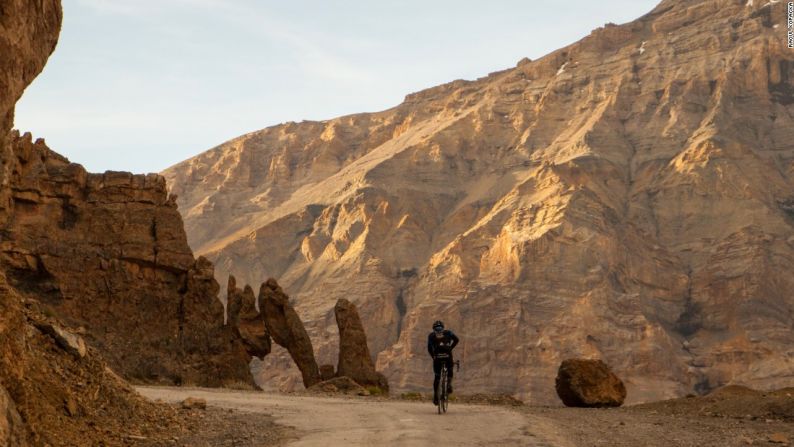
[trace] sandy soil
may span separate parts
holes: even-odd
[[[406,446],[442,445],[475,446],[697,446],[788,445],[794,438],[794,426],[787,411],[780,412],[780,404],[774,396],[731,396],[727,399],[712,397],[676,400],[616,409],[586,409],[452,403],[448,414],[438,415],[434,406],[426,401],[409,401],[396,399],[273,394],[261,392],[190,388],[139,387],[138,392],[151,399],[178,402],[188,397],[203,397],[211,407],[256,415],[269,414],[280,427],[267,426],[280,431],[282,442],[289,446],[368,446],[373,445]],[[207,445],[231,445],[194,438],[194,442],[202,441]],[[250,442],[236,445],[272,445],[267,443]],[[754,408],[753,403],[762,403],[763,407]],[[740,400],[752,397],[752,402]],[[293,432],[283,426],[294,427]],[[786,403],[791,398],[783,395]]]

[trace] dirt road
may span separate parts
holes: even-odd
[[[148,398],[177,403],[189,396],[204,398],[213,407],[238,410],[228,415],[240,419],[240,411],[271,415],[279,426],[293,426],[298,435],[287,446],[369,446],[373,445],[404,446],[444,445],[465,446],[536,446],[685,447],[767,445],[790,445],[794,439],[794,389],[768,393],[744,392],[724,393],[695,398],[686,398],[631,407],[604,409],[565,408],[530,406],[516,407],[452,404],[449,413],[439,416],[431,403],[371,398],[333,398],[218,389],[139,387],[139,392]],[[227,432],[208,437],[198,432],[187,445],[213,446],[220,445],[262,445],[256,442],[230,443]],[[291,436],[292,429],[272,434],[275,439]],[[264,424],[266,430],[276,430],[273,425]],[[239,430],[232,424],[230,430]]]
[[[352,398],[333,398],[269,394],[259,392],[189,388],[139,387],[138,392],[151,399],[161,399],[168,402],[177,402],[189,397],[205,398],[209,405],[243,411],[268,413],[274,417],[277,423],[295,427],[298,431],[299,439],[289,443],[288,446],[365,446],[378,445],[401,446],[444,445],[469,446],[499,445],[504,446],[555,446],[568,444],[556,436],[553,426],[504,407],[452,404],[447,414],[438,415],[435,407],[428,402],[382,401]]]

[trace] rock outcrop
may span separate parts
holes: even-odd
[[[247,284],[242,291],[236,287],[236,279],[230,274],[227,285],[227,313],[230,325],[237,328],[249,355],[262,359],[271,352],[271,340],[265,324],[264,318],[256,307],[256,297],[251,287]]]
[[[4,235],[0,250],[0,265],[16,288],[35,297],[72,326],[84,328],[87,341],[98,349],[114,370],[128,378],[144,382],[217,386],[227,382],[253,382],[247,366],[250,359],[235,328],[224,324],[224,312],[212,264],[204,258],[194,259],[185,237],[181,219],[173,199],[168,197],[164,179],[157,175],[134,175],[122,172],[92,174],[49,149],[42,140],[33,141],[29,134],[12,133],[3,163],[7,173],[0,226]]]
[[[617,407],[623,404],[626,397],[626,389],[623,383],[602,360],[568,359],[561,362],[555,382],[555,388],[558,396],[567,407]]]
[[[376,371],[367,342],[367,338],[355,304],[345,299],[340,299],[335,306],[334,310],[339,332],[339,353],[337,371],[337,376],[346,376],[363,386],[377,386],[387,393],[389,389],[387,380],[382,374]]]
[[[156,175],[139,176],[117,173],[93,175],[48,149],[44,143],[10,131],[14,106],[26,86],[40,72],[58,40],[62,11],[59,0],[3,0],[0,6],[0,446],[128,445],[130,431],[158,427],[167,432],[176,426],[174,409],[144,400],[106,364],[99,352],[110,357],[114,368],[133,377],[136,373],[133,361],[160,365],[168,375],[192,378],[205,383],[232,377],[251,381],[247,369],[236,370],[236,339],[224,336],[221,302],[201,291],[212,292],[213,268],[205,259],[193,260],[173,201],[167,199],[164,180]],[[197,364],[206,359],[208,366]]]
[[[138,423],[148,415],[155,415],[160,409],[138,397],[105,366],[103,362],[87,349],[78,336],[65,329],[61,323],[39,311],[37,302],[29,302],[7,282],[5,273],[0,267],[0,446],[100,444],[110,438],[96,427],[111,430]],[[2,3],[0,18],[0,162],[0,225],[25,215],[16,214],[13,205],[13,189],[19,177],[16,146],[8,143],[15,137],[9,134],[13,119],[13,108],[25,88],[42,69],[57,42],[62,16],[60,2],[56,0],[30,2],[26,0],[7,0]],[[0,246],[7,250],[15,242],[8,233],[0,235]]]
[[[665,0],[650,13],[630,23],[601,27],[576,44],[473,81],[459,80],[407,96],[402,104],[382,112],[352,115],[319,122],[288,123],[241,136],[164,171],[172,192],[178,193],[191,247],[214,262],[220,278],[230,273],[251,284],[263,274],[279,278],[305,322],[321,363],[334,363],[337,351],[333,307],[337,299],[355,297],[378,369],[386,374],[394,391],[429,391],[430,369],[422,342],[434,319],[441,318],[462,337],[456,353],[467,369],[456,383],[470,392],[509,393],[532,403],[557,403],[552,381],[563,358],[603,358],[625,382],[631,403],[704,392],[730,382],[764,389],[794,386],[794,296],[794,212],[794,53],[785,46],[785,2],[717,0]],[[259,379],[282,380],[278,357],[266,357]]]
[[[289,298],[283,291],[275,279],[271,278],[261,285],[259,293],[259,307],[265,321],[267,329],[275,342],[288,350],[291,357],[300,370],[304,385],[306,389],[320,382],[320,372],[315,358],[312,344],[302,322],[289,302]]]

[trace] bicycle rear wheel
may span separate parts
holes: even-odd
[[[436,405],[438,408],[438,414],[441,414],[441,399],[443,395],[441,394],[441,390],[445,388],[443,384],[444,380],[444,372],[442,369],[440,377],[438,379],[438,385],[436,385],[435,394],[436,392]]]
[[[447,390],[447,384],[448,378],[447,376],[448,372],[446,366],[443,366],[441,373],[441,378],[439,382],[439,409],[438,407],[439,414],[445,413],[447,410],[448,397]]]

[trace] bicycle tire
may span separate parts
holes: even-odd
[[[438,414],[441,414],[441,400],[443,396],[441,393],[443,386],[442,382],[444,381],[444,370],[442,367],[441,371],[441,375],[438,379],[438,385],[437,385],[435,390],[436,394],[436,405],[438,408]]]
[[[438,401],[440,407],[441,413],[447,413],[447,405],[449,401],[449,397],[447,394],[447,380],[449,380],[447,368],[445,364],[441,369],[441,397]]]
[[[448,372],[445,364],[441,371],[441,379],[439,382],[440,389],[439,392],[439,414],[446,413],[448,406],[448,397],[447,390]]]

